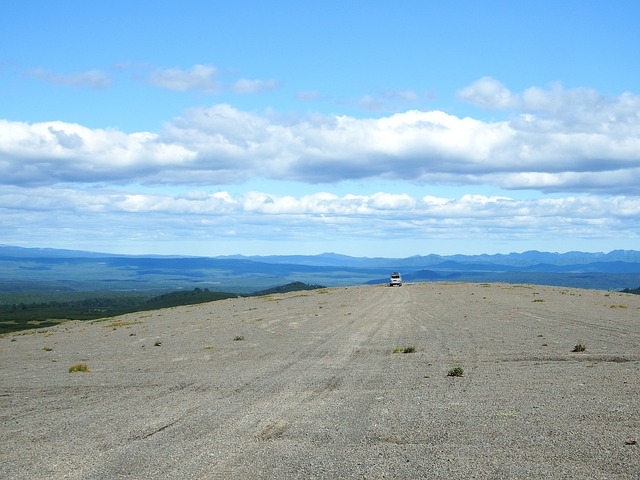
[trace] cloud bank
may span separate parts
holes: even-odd
[[[194,190],[180,195],[154,194],[108,189],[79,189],[55,187],[2,187],[0,191],[0,208],[3,212],[3,227],[18,239],[26,235],[37,244],[40,236],[63,242],[71,235],[75,244],[84,237],[116,244],[138,239],[174,241],[234,241],[270,240],[282,242],[310,242],[324,239],[333,243],[338,238],[390,241],[390,233],[406,242],[440,239],[460,240],[535,241],[557,239],[558,233],[576,239],[618,238],[622,241],[638,240],[640,233],[640,201],[626,197],[576,197],[521,200],[503,196],[467,195],[455,198],[428,195],[416,197],[400,193],[379,192],[369,195],[337,195],[321,191],[297,197],[254,191],[235,196],[223,191]],[[56,218],[55,226],[48,220]]]
[[[461,98],[483,108],[519,110],[506,120],[486,121],[467,117],[461,118],[439,111],[414,110],[375,118],[315,115],[291,120],[274,114],[242,111],[226,104],[187,110],[180,117],[169,120],[161,131],[128,133],[117,130],[93,129],[76,124],[57,121],[30,124],[0,119],[0,183],[27,186],[79,183],[114,183],[218,185],[239,183],[256,176],[278,180],[290,180],[314,184],[373,178],[409,181],[419,184],[493,185],[505,189],[528,189],[546,192],[583,192],[640,195],[640,97],[627,93],[614,97],[603,96],[590,89],[566,90],[557,85],[545,91],[534,86],[516,95],[494,79],[483,78],[459,92]],[[186,77],[180,72],[166,71],[155,80],[177,89],[216,88],[215,71],[198,65]],[[246,91],[269,87],[246,81],[240,88]]]

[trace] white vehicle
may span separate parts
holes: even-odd
[[[402,286],[402,278],[399,272],[393,272],[390,276],[389,286],[391,287],[396,286]]]

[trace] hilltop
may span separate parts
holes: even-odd
[[[328,288],[243,298],[130,314],[100,321],[77,322],[0,337],[1,423],[0,477],[39,479],[86,478],[436,478],[636,478],[640,467],[637,402],[640,397],[640,296],[613,292],[527,285],[440,282],[405,285],[399,288],[372,286]],[[447,376],[456,366],[463,370],[461,377]]]

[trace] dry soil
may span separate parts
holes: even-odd
[[[56,327],[0,337],[0,479],[50,479],[385,478],[480,479],[523,478],[636,479],[640,478],[640,296],[601,291],[511,284],[427,283],[399,287],[361,286],[227,300],[207,304],[140,313],[94,322],[70,322]],[[89,371],[69,373],[70,366],[87,364]],[[464,369],[463,377],[447,376],[454,366]],[[577,343],[587,346],[585,352],[572,352]]]

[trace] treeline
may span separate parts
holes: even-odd
[[[128,296],[124,295],[120,292],[109,297],[89,298],[67,301],[49,301],[28,303],[24,302],[0,305],[0,334],[14,332],[28,329],[49,327],[67,320],[92,320],[120,315],[128,313],[210,302],[239,296],[235,293],[210,291],[206,289],[196,288],[190,291],[176,291],[155,296],[146,296],[139,294]],[[295,282],[290,284],[250,294],[256,295],[322,288],[318,285],[308,285],[301,282]]]
[[[152,310],[183,305],[196,304],[216,301],[228,298],[237,297],[237,294],[225,292],[213,292],[206,289],[195,288],[193,291],[177,291],[164,294],[154,297],[144,302],[141,306],[140,310]]]
[[[633,289],[626,288],[621,291],[622,293],[639,294],[640,294],[640,287]]]
[[[306,284],[302,282],[293,282],[288,284],[267,289],[259,291],[253,293],[252,296],[258,296],[269,295],[279,293],[286,293],[294,291],[307,290],[321,289],[326,287],[322,285],[314,285]]]
[[[90,320],[139,311],[146,300],[138,296],[134,297],[92,298],[64,302],[57,301],[11,304],[0,305],[0,333],[5,333],[33,328],[40,328],[55,325],[65,320]]]

